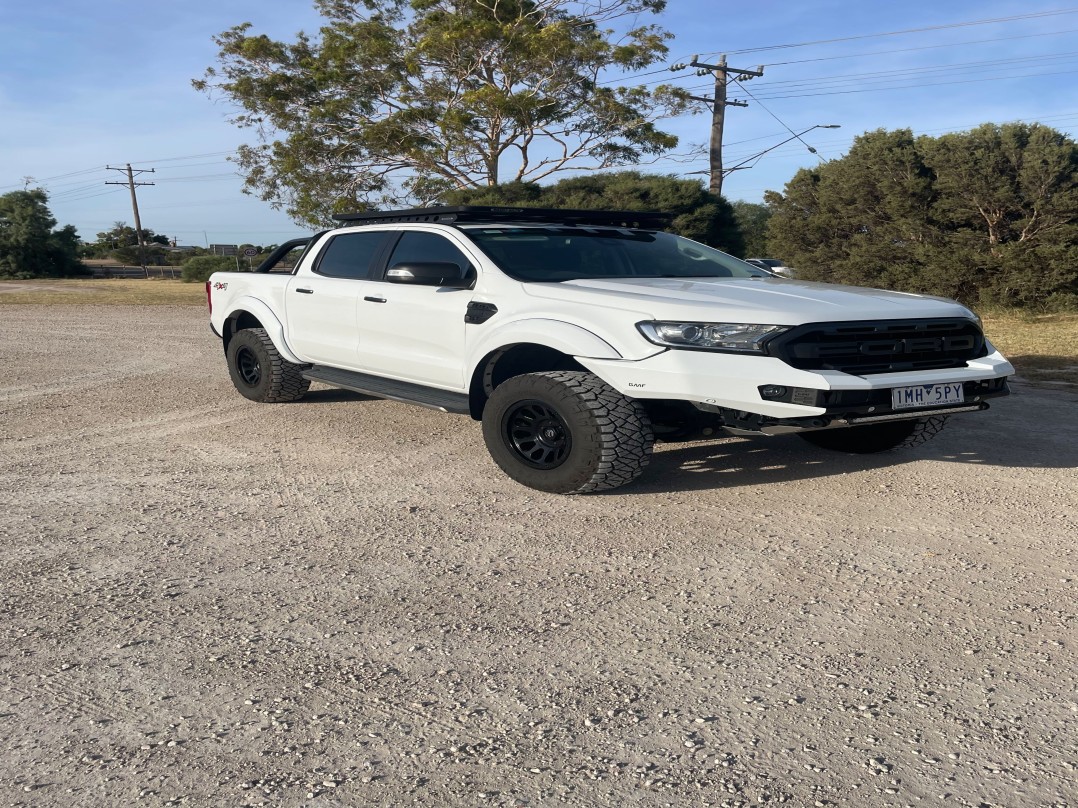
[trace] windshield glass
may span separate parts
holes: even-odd
[[[724,253],[681,237],[661,232],[570,227],[529,227],[492,226],[465,229],[468,235],[505,273],[518,280],[536,282],[556,282],[577,279],[661,277],[680,278],[694,277],[729,278],[774,277],[767,272]]]

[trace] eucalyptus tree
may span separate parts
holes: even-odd
[[[453,189],[480,188],[506,182],[538,182],[561,171],[585,171],[634,164],[673,149],[678,139],[658,126],[661,119],[687,110],[686,93],[669,86],[617,86],[609,77],[649,68],[665,58],[670,34],[647,18],[664,10],[665,0],[316,0],[315,7],[326,22],[314,36],[301,32],[290,42],[276,41],[243,23],[216,36],[219,62],[193,83],[196,89],[226,98],[238,108],[231,122],[252,132],[255,141],[240,148],[237,159],[249,192],[287,210],[297,221],[318,225],[336,210],[434,201]]]

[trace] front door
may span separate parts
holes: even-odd
[[[473,293],[469,290],[394,283],[376,279],[366,283],[359,301],[360,360],[363,370],[374,374],[412,382],[456,390],[465,390],[465,314]],[[473,268],[473,262],[466,256],[464,245],[455,243],[442,234],[416,230],[403,231],[386,265],[387,269],[406,262],[448,262],[458,265],[462,277]]]

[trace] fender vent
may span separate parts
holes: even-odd
[[[469,324],[483,324],[496,314],[498,310],[495,304],[489,303],[472,301],[468,304],[465,316],[465,322]]]

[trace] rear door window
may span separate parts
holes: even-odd
[[[368,279],[372,263],[379,253],[389,234],[385,231],[373,231],[341,234],[333,237],[320,256],[315,271],[319,274],[337,278]]]

